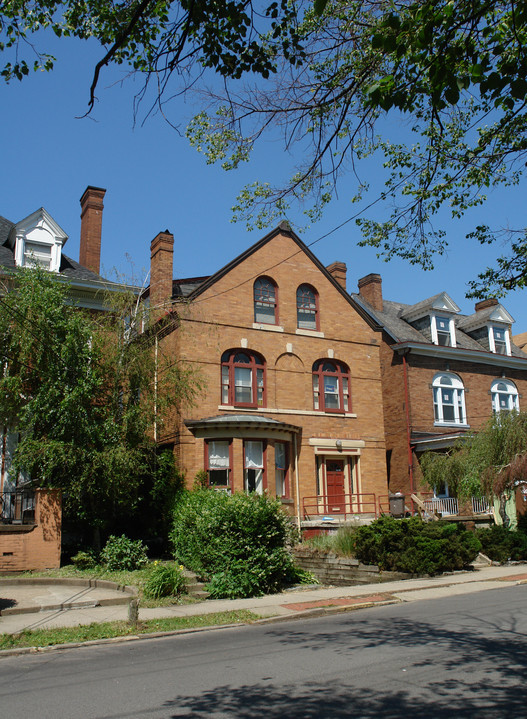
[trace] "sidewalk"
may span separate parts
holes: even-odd
[[[510,566],[490,566],[436,577],[404,580],[355,586],[296,589],[278,594],[257,598],[230,600],[209,600],[192,604],[155,608],[139,608],[139,620],[145,620],[166,617],[181,617],[244,609],[249,610],[263,619],[276,620],[369,606],[423,600],[476,592],[527,583],[527,564]],[[24,613],[2,614],[0,618],[0,633],[18,633],[26,629],[72,626],[128,619],[128,609],[122,591],[94,588],[79,592],[79,587],[67,586],[59,589],[57,585],[50,583],[47,590],[43,585],[36,586],[33,592],[25,586],[19,595],[10,587],[10,595]],[[6,597],[6,591],[0,579],[0,597]]]

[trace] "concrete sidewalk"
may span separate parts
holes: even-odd
[[[211,614],[217,612],[245,609],[253,612],[261,618],[290,618],[330,611],[337,611],[381,604],[415,601],[476,592],[519,584],[527,583],[527,564],[509,566],[492,566],[435,577],[404,580],[355,586],[296,589],[278,594],[256,598],[232,600],[208,600],[197,603],[156,608],[139,608],[139,620],[145,620],[166,617],[180,617]],[[97,601],[96,592],[83,594],[77,601],[92,601],[92,606],[75,606],[75,600],[68,602],[58,602],[64,606],[58,609],[56,601],[52,607],[42,603],[43,586],[34,589],[41,594],[38,600],[34,598],[33,605],[38,610],[30,613],[4,614],[0,617],[0,633],[18,633],[24,630],[44,628],[81,625],[127,619],[128,611],[123,595],[113,597],[122,603],[117,604],[104,601],[112,598],[107,595],[98,597],[103,601],[103,606],[93,606]],[[56,599],[60,594],[55,585],[50,584],[50,595]],[[0,580],[0,594],[5,597],[5,591]],[[72,587],[65,590],[72,594]]]

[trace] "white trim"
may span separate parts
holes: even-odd
[[[321,411],[313,410],[283,409],[263,407],[254,408],[238,407],[227,405],[218,405],[218,410],[236,411],[238,413],[242,412],[245,413],[264,413],[287,414],[313,416],[331,416],[351,418],[355,418],[358,416],[354,413],[334,412],[329,413]]]
[[[488,324],[488,329],[489,347],[491,352],[496,353],[496,349],[494,333],[495,328],[504,332],[506,352],[505,355],[498,353],[502,356],[510,356],[511,352],[511,348],[509,332],[509,327],[506,325],[500,325],[494,322]]]
[[[444,346],[456,347],[456,338],[454,318],[446,313],[441,314],[431,313],[430,315],[432,340],[435,345]],[[439,340],[437,322],[438,319],[447,319],[449,322],[449,327],[450,345],[440,345]]]
[[[436,345],[432,344],[404,341],[391,345],[392,350],[396,351],[408,348],[417,355],[430,356],[438,358],[475,362],[480,364],[527,370],[527,358],[502,355],[498,355],[484,350],[470,350]]]
[[[299,335],[324,338],[324,333],[319,331],[312,330],[306,329],[295,329],[295,334]]]
[[[363,448],[367,445],[364,440],[337,439],[327,438],[309,438],[308,443],[310,446],[314,446],[323,449],[327,452],[329,449],[333,450],[337,450],[337,457],[339,453],[337,446],[337,441],[342,443],[342,449],[358,449]]]
[[[498,413],[502,411],[509,412],[514,410],[519,411],[519,394],[515,383],[504,378],[500,378],[493,381],[491,385],[491,395],[492,409],[494,413]],[[506,409],[502,410],[500,406],[499,398],[499,394],[507,396],[509,407]],[[506,386],[506,390],[499,390],[498,386],[501,382]]]
[[[284,332],[284,328],[281,326],[271,324],[259,323],[253,322],[252,327],[253,329],[270,331],[277,332]]]
[[[466,420],[465,393],[464,384],[458,375],[450,372],[440,372],[435,375],[432,383],[434,414],[434,426],[467,426]],[[452,407],[454,416],[453,420],[445,420],[443,415],[446,406]],[[452,391],[452,403],[444,403],[442,395],[444,391]],[[449,381],[442,382],[442,378],[447,378]]]

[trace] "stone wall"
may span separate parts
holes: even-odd
[[[321,584],[327,584],[339,586],[379,583],[395,580],[410,578],[415,575],[398,572],[385,571],[381,572],[377,566],[361,564],[358,559],[338,557],[333,553],[325,553],[315,550],[304,548],[295,548],[294,553],[295,563],[301,568],[314,574]]]

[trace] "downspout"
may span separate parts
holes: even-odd
[[[297,513],[297,523],[298,529],[300,532],[301,528],[300,502],[299,487],[299,478],[298,463],[297,440],[297,436],[295,432],[293,435],[294,448],[295,460],[295,489],[296,493]]]
[[[406,356],[406,352],[404,352],[402,356],[403,360],[403,374],[404,380],[405,402],[406,427],[407,431],[407,446],[408,468],[411,494],[414,492],[413,461],[411,443],[410,417],[409,406],[408,375]]]
[[[154,379],[154,425],[153,430],[154,438],[154,442],[157,442],[157,403],[158,381],[158,336],[156,332],[155,339],[155,356]]]

